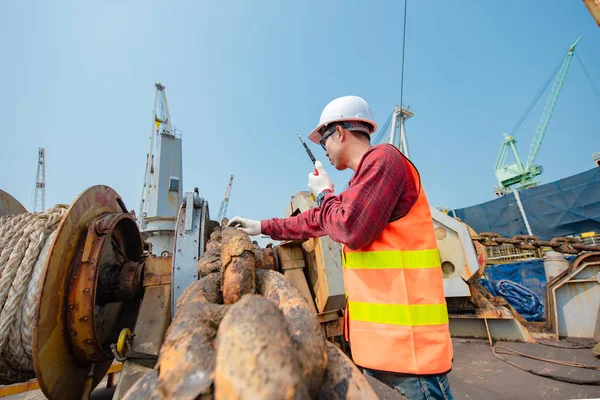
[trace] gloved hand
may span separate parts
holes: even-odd
[[[247,233],[248,235],[253,236],[261,234],[261,221],[253,220],[240,217],[236,216],[230,220],[227,226],[231,227],[235,227]]]
[[[316,198],[323,190],[328,189],[333,191],[333,184],[322,164],[320,161],[315,161],[315,168],[319,174],[315,176],[314,172],[309,174],[309,181],[308,186]]]

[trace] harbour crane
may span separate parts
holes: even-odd
[[[230,196],[231,192],[232,183],[233,179],[233,175],[230,175],[228,183],[222,203],[218,214],[217,221],[221,223],[222,219],[226,217],[227,210]]]
[[[535,161],[542,144],[559,95],[565,80],[575,49],[581,38],[580,36],[574,44],[570,46],[567,54],[557,70],[551,76],[542,90],[519,121],[513,131],[514,132],[522,122],[541,95],[554,75],[556,76],[534,135],[532,145],[530,149],[526,163],[523,163],[516,146],[517,141],[512,134],[504,134],[504,139],[494,168],[496,177],[500,186],[496,188],[496,194],[501,194],[510,190],[513,186],[518,190],[535,186],[540,183],[533,179],[542,173],[543,169],[542,165],[536,165]],[[512,153],[516,162],[510,164],[507,163],[507,157]]]

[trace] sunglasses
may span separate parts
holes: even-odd
[[[328,137],[332,135],[332,134],[336,132],[336,129],[335,129],[330,132],[324,135],[319,142],[324,151],[327,151],[326,146],[325,144]]]

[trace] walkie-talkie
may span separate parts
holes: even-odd
[[[314,156],[311,151],[306,144],[299,134],[299,133],[297,134],[305,149],[307,153],[313,164],[314,165],[316,161],[315,157]],[[319,175],[318,171],[315,167],[314,172],[314,173],[317,177]]]

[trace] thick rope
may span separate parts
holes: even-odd
[[[513,349],[502,346],[495,345],[492,349],[494,356],[507,363],[517,368],[530,373],[555,380],[570,383],[582,385],[591,385],[600,386],[600,378],[597,377],[589,379],[572,378],[569,376],[562,376],[546,372],[543,370],[539,371],[521,366],[499,355],[501,354],[512,355],[517,355],[539,361],[561,365],[576,368],[588,369],[598,371],[600,371],[600,366],[596,365],[588,365],[573,361],[567,361],[555,360],[534,356],[517,351]]]
[[[32,340],[36,298],[39,291],[39,286],[49,247],[54,236],[54,232],[67,209],[67,205],[57,205],[43,212],[19,214],[0,217],[0,384],[20,382],[33,377]]]

